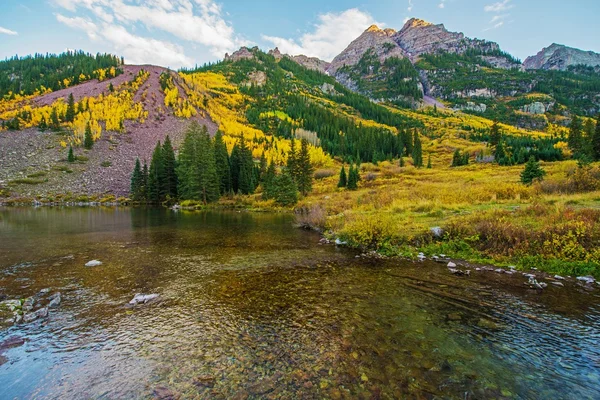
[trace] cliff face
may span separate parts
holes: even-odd
[[[566,70],[569,66],[580,65],[592,66],[593,67],[600,66],[600,54],[589,51],[585,51],[557,44],[552,45],[543,49],[534,56],[528,57],[524,63],[525,68],[530,69],[559,70]]]
[[[393,57],[404,58],[407,56],[403,49],[392,39],[396,31],[389,29],[382,30],[375,25],[370,27],[347,47],[344,51],[334,58],[327,71],[334,76],[338,70],[344,66],[353,66],[357,64],[365,53],[372,49],[381,62],[388,58]]]
[[[470,49],[477,49],[485,51],[495,51],[500,49],[497,43],[476,39],[472,39],[465,37],[463,33],[449,32],[443,24],[435,25],[422,20],[413,18],[407,22],[401,30],[394,35],[392,39],[404,50],[413,61],[417,59],[421,54],[442,52],[455,53],[463,53]]]

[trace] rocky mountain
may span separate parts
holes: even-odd
[[[583,65],[587,66],[596,67],[600,66],[600,54],[590,51],[585,51],[577,49],[554,43],[548,47],[543,49],[534,56],[528,57],[523,64],[526,69],[558,70],[562,71],[566,70],[571,66]]]

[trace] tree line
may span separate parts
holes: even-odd
[[[261,186],[263,199],[268,200],[272,199],[283,205],[296,204],[299,195],[307,195],[312,189],[314,168],[310,162],[309,145],[305,139],[301,139],[299,150],[293,139],[286,166],[279,172],[274,163],[268,164],[264,154],[258,163],[254,161],[251,151],[244,137],[240,138],[229,153],[220,130],[211,138],[206,127],[193,122],[187,130],[177,158],[168,135],[163,144],[157,143],[149,166],[137,159],[131,178],[130,196],[133,201],[154,204],[171,204],[177,201],[192,200],[206,204],[216,202],[223,196],[238,194],[246,195],[253,194]]]

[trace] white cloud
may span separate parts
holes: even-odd
[[[408,5],[407,10],[409,13],[412,12],[414,4],[413,5],[413,0],[408,0]]]
[[[213,0],[149,0],[145,1],[135,0],[52,0],[56,6],[79,14],[72,18],[81,18],[86,25],[90,23],[98,25],[108,24],[113,27],[122,28],[126,33],[142,24],[149,30],[161,31],[172,35],[178,39],[206,46],[213,56],[220,58],[227,52],[231,52],[243,45],[250,44],[245,40],[238,36],[232,26],[223,17],[221,7]],[[173,53],[169,50],[182,48],[166,41],[154,41],[169,45],[167,53]],[[85,19],[81,17],[81,11],[86,11],[91,19]],[[156,58],[160,59],[162,55],[155,51]],[[91,38],[89,29],[83,28]],[[64,19],[60,22],[68,24]]]
[[[504,14],[502,15],[497,15],[493,16],[491,20],[489,21],[488,26],[484,31],[487,31],[497,29],[505,25],[505,20],[511,15],[509,14]]]
[[[514,7],[514,6],[515,5],[511,4],[511,0],[503,0],[503,1],[484,6],[484,11],[487,12],[493,12],[497,13],[499,12],[506,11]]]
[[[317,57],[326,61],[330,61],[337,55],[347,47],[349,43],[361,34],[365,29],[374,24],[384,25],[380,23],[377,23],[371,15],[355,8],[338,13],[328,13],[319,15],[313,31],[302,35],[298,40],[262,35],[263,39],[274,44],[284,53],[295,55],[302,54]]]
[[[117,51],[119,55],[123,55],[128,63],[137,64],[157,64],[176,68],[184,66],[189,67],[194,66],[194,61],[190,58],[186,56],[182,47],[169,42],[138,36],[130,33],[127,29],[122,26],[105,22],[98,25],[87,19],[79,17],[66,17],[58,13],[56,17],[58,21],[72,28],[80,30],[84,32],[93,40],[101,40],[110,44]]]
[[[445,1],[443,0],[438,4],[438,8],[443,9],[445,8]]]
[[[17,35],[19,34],[15,31],[2,27],[0,27],[0,34],[13,35]]]

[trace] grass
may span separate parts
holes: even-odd
[[[20,178],[22,179],[17,179],[9,182],[10,184],[14,184],[16,185],[20,184],[31,185],[36,185],[41,184],[47,182],[47,179],[29,178]]]
[[[111,166],[113,164],[109,161],[103,161],[100,165],[105,168],[107,168]]]

